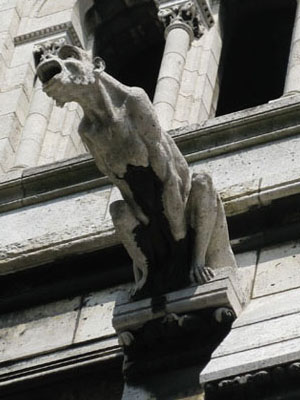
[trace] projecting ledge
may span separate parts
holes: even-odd
[[[214,279],[204,285],[198,286],[192,286],[154,298],[149,298],[138,301],[130,301],[130,296],[128,292],[123,291],[117,300],[114,312],[113,321],[113,325],[118,333],[130,329],[138,329],[147,322],[164,317],[169,314],[183,314],[202,310],[212,308],[226,307],[232,309],[236,317],[240,314],[246,301],[246,295],[242,293],[238,281],[238,272],[232,268],[222,268]]]
[[[238,270],[231,268],[223,268],[218,271],[216,278],[201,286],[192,286],[153,298],[148,298],[137,301],[131,301],[128,293],[122,292],[118,299],[114,310],[113,325],[117,332],[120,344],[123,348],[124,356],[123,371],[126,382],[126,389],[124,393],[124,399],[137,394],[139,399],[151,399],[150,391],[155,398],[173,398],[174,393],[168,392],[168,396],[159,392],[160,388],[172,388],[174,380],[178,383],[180,392],[195,396],[201,396],[201,387],[199,383],[199,374],[209,360],[212,353],[230,331],[232,322],[241,312],[246,302],[245,292],[240,285],[240,279]],[[185,373],[192,380],[186,388]],[[178,377],[174,378],[177,373]]]

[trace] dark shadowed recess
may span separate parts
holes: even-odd
[[[92,30],[95,38],[94,45],[94,55],[102,57],[106,63],[106,71],[121,82],[130,86],[138,86],[143,88],[152,100],[155,88],[160,65],[164,47],[164,37],[163,28],[157,17],[157,9],[153,0],[126,1],[124,0],[95,0],[93,8],[89,11],[87,23],[94,26]]]
[[[221,115],[259,105],[280,97],[283,93],[296,8],[296,0],[222,0],[221,5],[221,22],[223,45],[219,72],[220,84],[220,95],[216,114]]]
[[[0,276],[0,314],[49,302],[85,294],[124,283],[133,282],[133,275],[131,261],[125,250],[121,245],[84,254],[66,256],[53,262],[8,275]],[[230,237],[234,242],[233,250],[237,253],[257,249],[284,241],[299,239],[300,235],[300,194],[276,200],[266,207],[255,207],[245,213],[228,218]]]
[[[114,361],[104,362],[103,364],[99,363],[88,367],[75,368],[68,372],[56,374],[46,377],[37,378],[23,383],[16,384],[11,387],[1,388],[0,397],[1,400],[88,400],[98,400],[102,399],[109,400],[121,400],[124,383],[121,370],[122,358],[118,356]]]

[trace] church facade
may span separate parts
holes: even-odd
[[[126,400],[275,399],[298,399],[300,368],[300,165],[298,155],[300,148],[300,0],[109,0],[0,0],[0,335],[0,399]],[[191,173],[205,172],[211,175],[225,207],[231,243],[238,267],[238,288],[244,300],[239,303],[237,293],[225,291],[234,310],[234,318],[219,329],[202,318],[195,329],[191,322],[191,342],[172,326],[158,335],[155,323],[143,338],[149,355],[163,336],[162,347],[172,347],[157,358],[145,362],[143,349],[138,355],[133,376],[126,369],[132,362],[116,332],[117,318],[116,307],[121,295],[131,287],[134,279],[130,259],[115,232],[109,211],[110,204],[120,198],[120,193],[98,169],[77,131],[84,112],[75,102],[63,106],[46,95],[36,74],[33,54],[37,47],[57,40],[86,50],[91,56],[104,58],[107,72],[126,85],[142,87],[153,103],[161,126],[174,140],[188,163]],[[188,300],[196,301],[194,292]]]

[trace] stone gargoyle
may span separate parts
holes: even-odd
[[[213,278],[219,267],[236,266],[230,245],[225,214],[222,203],[212,183],[210,176],[205,173],[198,173],[190,176],[188,165],[170,135],[162,130],[152,104],[145,92],[141,88],[125,86],[104,71],[105,65],[102,59],[97,57],[92,61],[90,55],[81,49],[67,44],[53,43],[37,47],[34,53],[38,76],[43,85],[43,90],[61,106],[68,102],[78,102],[85,113],[79,127],[79,134],[93,156],[100,171],[108,176],[112,183],[118,187],[124,199],[111,204],[110,211],[116,231],[132,260],[135,280],[134,298],[152,297],[187,286],[191,283],[204,284]]]

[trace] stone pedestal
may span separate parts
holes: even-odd
[[[204,285],[198,286],[193,286],[157,297],[131,302],[127,292],[122,292],[117,301],[114,312],[113,325],[118,334],[120,343],[124,350],[124,360],[123,371],[126,382],[123,399],[138,399],[142,400],[155,399],[166,400],[174,397],[176,393],[182,393],[182,399],[201,399],[202,391],[199,381],[199,374],[209,360],[211,355],[214,350],[229,332],[233,321],[242,311],[245,301],[239,287],[236,269],[227,268],[220,271],[216,278]]]

